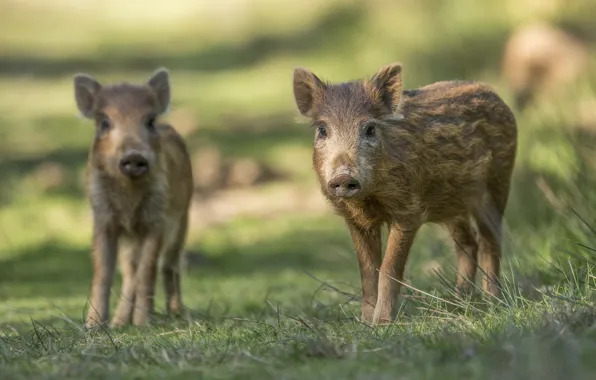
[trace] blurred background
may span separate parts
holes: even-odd
[[[91,214],[84,196],[84,168],[94,126],[77,114],[71,77],[77,72],[87,72],[102,82],[147,80],[156,67],[165,66],[172,72],[173,104],[167,118],[185,137],[192,153],[196,184],[183,285],[185,301],[193,309],[239,314],[261,311],[265,300],[301,309],[346,301],[346,296],[336,292],[318,293],[321,280],[357,295],[360,282],[354,250],[342,219],[332,214],[319,192],[311,162],[313,132],[296,111],[291,84],[293,66],[305,66],[327,80],[341,81],[372,76],[381,66],[397,60],[403,63],[406,89],[445,79],[482,80],[492,84],[516,113],[520,135],[515,179],[506,218],[505,271],[526,291],[554,282],[547,261],[576,259],[565,250],[568,238],[580,243],[595,238],[589,227],[596,202],[594,169],[596,154],[596,67],[591,63],[596,51],[596,8],[592,0],[450,0],[371,0],[281,1],[267,0],[169,1],[1,0],[0,9],[0,310],[5,322],[28,321],[30,315],[41,320],[64,313],[79,319],[85,306],[92,271],[90,258]],[[443,229],[426,225],[415,244],[405,279],[424,289],[442,284],[434,271],[440,269],[448,282],[454,282],[455,255]]]

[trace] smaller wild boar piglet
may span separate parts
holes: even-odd
[[[374,325],[388,323],[395,317],[397,299],[409,251],[419,228],[427,222],[446,225],[455,243],[458,260],[457,286],[460,291],[469,290],[476,276],[478,251],[483,278],[482,289],[496,298],[500,294],[498,283],[500,267],[502,218],[507,204],[517,145],[517,127],[512,111],[487,84],[464,81],[443,81],[412,90],[402,90],[402,68],[400,64],[391,64],[382,68],[370,79],[337,84],[326,83],[305,68],[294,69],[293,88],[296,104],[301,114],[311,119],[315,130],[313,164],[323,193],[337,212],[344,218],[356,249],[360,268],[362,291],[362,320]],[[389,232],[385,256],[381,256],[381,226],[388,226]]]
[[[182,307],[180,283],[180,261],[187,234],[189,206],[193,190],[192,170],[186,146],[182,138],[171,126],[159,123],[157,119],[169,106],[171,94],[168,71],[162,68],[156,71],[147,83],[139,85],[126,83],[103,85],[87,74],[77,74],[73,79],[77,107],[84,117],[94,120],[96,129],[87,164],[87,193],[93,213],[93,276],[89,309],[85,325],[90,327],[108,322],[110,293],[115,267],[118,261],[122,277],[121,296],[114,316],[110,324],[114,326],[147,324],[154,309],[155,286],[158,268],[161,264],[168,314],[178,314]]]

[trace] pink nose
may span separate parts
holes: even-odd
[[[358,193],[361,189],[361,185],[356,179],[351,176],[346,174],[342,174],[335,177],[331,179],[328,183],[328,189],[331,194],[337,197],[349,198],[353,196]]]

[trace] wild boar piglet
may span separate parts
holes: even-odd
[[[166,311],[171,314],[180,313],[182,306],[180,283],[180,261],[187,234],[189,206],[193,191],[192,169],[186,146],[181,136],[170,126],[157,121],[170,105],[171,91],[168,71],[162,68],[156,71],[145,84],[121,83],[104,86],[87,74],[77,74],[74,78],[75,102],[83,116],[94,121],[96,131],[88,157],[87,172],[87,193],[93,213],[93,240],[92,244],[93,274],[89,309],[86,322],[87,327],[105,323],[109,320],[109,300],[114,271],[118,261],[122,276],[121,295],[111,325],[116,326],[128,324],[141,325],[149,323],[149,317],[154,310],[155,283],[160,263],[166,297]]]
[[[417,232],[424,223],[438,223],[446,226],[455,242],[458,261],[457,287],[461,290],[469,289],[474,281],[477,270],[478,251],[483,276],[482,289],[494,296],[500,295],[498,283],[501,257],[501,240],[502,220],[508,199],[517,146],[517,128],[513,112],[487,84],[467,81],[442,81],[412,90],[402,90],[402,65],[395,63],[381,68],[372,78],[341,83],[327,83],[305,68],[294,69],[293,86],[295,101],[301,114],[311,119],[314,130],[313,164],[322,192],[334,208],[345,220],[357,252],[361,276],[362,294],[362,320],[373,324],[388,323],[394,318],[397,299],[408,255]],[[389,228],[387,247],[383,259],[381,253],[381,226]]]

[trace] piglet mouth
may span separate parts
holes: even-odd
[[[327,188],[329,194],[335,197],[342,198],[350,198],[354,197],[361,192],[361,185],[359,181],[355,178],[348,174],[341,174],[333,177],[328,181]]]

